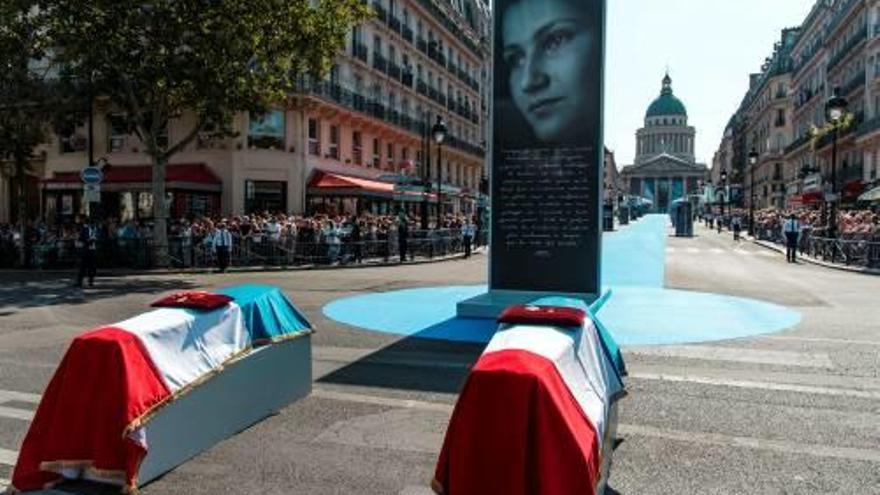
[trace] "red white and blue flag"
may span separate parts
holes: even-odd
[[[603,452],[609,440],[609,409],[625,393],[622,381],[593,322],[580,309],[519,306],[510,309],[500,318],[501,326],[472,370],[461,393],[449,425],[432,484],[434,491],[444,495],[472,494],[491,495],[581,495],[594,493],[599,483]]]
[[[247,353],[255,342],[278,340],[283,332],[294,332],[310,326],[277,289],[255,286],[243,286],[229,290],[239,298],[207,293],[178,294],[159,302],[160,308],[115,324],[98,328],[75,338],[46,389],[21,449],[12,480],[12,490],[28,491],[46,488],[66,479],[83,478],[120,484],[130,490],[136,487],[138,470],[148,450],[146,429],[148,420],[162,407],[182,396],[220,371],[225,365]]]

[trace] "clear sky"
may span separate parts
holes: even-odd
[[[605,118],[605,143],[614,152],[618,168],[632,163],[635,151],[635,131],[642,126],[647,107],[660,93],[661,81],[668,65],[675,95],[686,105],[690,124],[696,128],[696,159],[710,166],[712,157],[719,144],[725,126],[747,90],[749,73],[758,71],[780,37],[781,28],[800,26],[814,4],[811,0],[608,0]]]

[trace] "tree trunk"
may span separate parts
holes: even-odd
[[[15,159],[15,181],[17,192],[16,202],[17,218],[19,225],[20,240],[19,257],[19,265],[24,268],[27,261],[27,209],[26,194],[27,190],[26,181],[27,160],[18,154]]]
[[[152,247],[153,257],[153,265],[159,267],[165,267],[169,265],[169,252],[167,230],[168,208],[166,197],[166,182],[165,184],[167,159],[152,156],[152,178],[153,212],[154,223],[153,232],[153,243]]]

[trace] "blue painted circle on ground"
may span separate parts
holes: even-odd
[[[729,296],[645,287],[619,287],[614,289],[611,298],[598,315],[619,344],[626,346],[692,343],[738,338],[781,331],[797,324],[801,318],[799,313],[771,303]],[[494,321],[456,318],[455,310],[458,302],[485,292],[487,287],[481,285],[421,288],[358,296],[337,300],[324,307],[324,314],[333,320],[367,330],[421,338],[478,343],[488,342],[497,327]]]
[[[802,317],[799,313],[780,306],[755,300],[712,294],[664,289],[666,244],[669,222],[669,215],[648,215],[623,230],[603,235],[602,279],[613,291],[613,296],[597,315],[621,346],[688,343],[730,339],[781,331],[796,325]],[[328,318],[356,327],[379,332],[433,339],[479,343],[488,342],[497,327],[492,320],[456,319],[456,303],[486,292],[486,285],[470,286],[422,288],[356,296],[335,301],[324,307],[324,313]]]

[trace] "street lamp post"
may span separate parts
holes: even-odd
[[[437,159],[437,229],[440,229],[442,224],[442,146],[446,137],[447,129],[443,121],[442,117],[438,115],[436,121],[436,122],[432,128],[432,134],[434,141],[438,144]]]
[[[722,170],[720,176],[722,193],[721,212],[721,218],[722,223],[725,215],[725,210],[727,199],[727,174],[726,170]]]
[[[429,218],[429,196],[431,188],[430,169],[430,145],[429,128],[430,122],[427,114],[424,114],[422,120],[422,174],[423,194],[421,208],[421,229],[424,231],[428,230]]]
[[[749,154],[750,174],[750,189],[749,212],[749,229],[748,231],[750,236],[754,237],[755,233],[754,226],[754,204],[756,197],[755,191],[754,174],[759,155],[753,147]]]
[[[833,238],[837,238],[837,224],[836,171],[837,148],[838,128],[840,123],[846,112],[848,103],[847,100],[839,95],[839,88],[834,88],[832,96],[826,103],[825,110],[827,119],[832,125],[832,148],[831,171],[831,192],[832,198],[830,202],[828,226],[829,226],[829,237]]]

